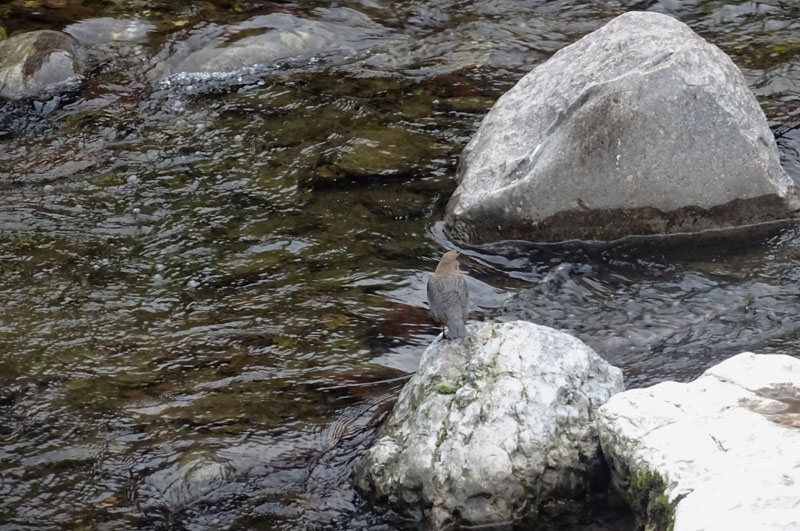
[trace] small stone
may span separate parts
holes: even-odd
[[[41,30],[21,34],[0,42],[0,97],[15,100],[42,96],[75,89],[82,82],[85,66],[78,53],[75,39],[64,33],[48,30]],[[37,112],[40,112],[47,106],[37,101]]]
[[[41,111],[41,114],[46,116],[47,115],[57,108],[61,101],[61,96],[55,96],[49,100],[44,106]]]

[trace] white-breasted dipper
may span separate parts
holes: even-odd
[[[466,323],[468,314],[469,298],[467,285],[463,275],[459,272],[458,253],[454,251],[448,251],[442,257],[435,271],[427,283],[427,294],[430,309],[434,316],[447,330],[445,337],[452,339],[466,337]]]

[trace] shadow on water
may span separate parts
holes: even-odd
[[[11,1],[0,5],[1,35],[43,28],[64,29],[91,46],[89,79],[79,91],[54,101],[7,105],[0,109],[0,488],[0,530],[89,529],[399,529],[370,510],[351,486],[350,474],[418,363],[421,352],[439,332],[426,310],[425,281],[449,242],[439,226],[460,152],[496,99],[533,66],[609,19],[629,9],[651,9],[676,16],[723,49],[740,65],[774,128],[787,120],[798,106],[798,8],[787,3],[692,1],[582,1],[364,2],[287,4],[243,1],[181,2],[45,1]],[[695,377],[712,364],[741,351],[798,353],[798,228],[790,223],[767,233],[709,241],[623,241],[610,246],[509,244],[464,249],[474,320],[527,319],[576,334],[624,372],[628,388]],[[207,38],[241,40],[269,33],[276,20],[293,28],[318,28],[337,53],[304,52],[222,83],[163,83],[165,74]],[[633,529],[629,515],[607,506],[579,521],[553,524],[561,530]],[[778,141],[785,169],[800,177],[800,132],[794,130]]]

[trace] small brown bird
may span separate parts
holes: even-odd
[[[446,338],[455,339],[466,336],[466,322],[468,315],[469,298],[467,285],[463,275],[459,272],[458,253],[454,251],[448,251],[442,257],[435,271],[427,283],[427,293],[430,310],[438,321],[447,328]]]

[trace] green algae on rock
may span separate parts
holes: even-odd
[[[637,516],[643,520],[644,529],[648,531],[672,531],[674,526],[675,503],[670,502],[666,490],[667,484],[663,477],[656,471],[647,469],[631,474],[629,485],[624,493],[624,497]]]
[[[372,127],[351,132],[339,145],[341,146],[315,171],[315,182],[320,183],[334,181],[342,179],[375,176],[392,177],[412,174],[418,170],[420,161],[431,159],[436,150],[436,143],[434,139],[426,135],[394,127]]]

